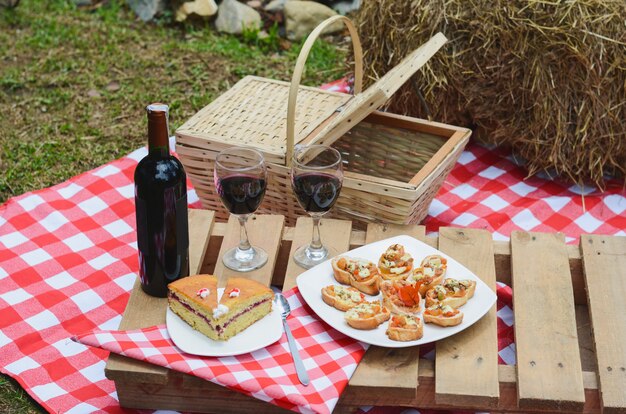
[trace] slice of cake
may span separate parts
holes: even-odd
[[[225,290],[215,312],[213,314],[215,327],[219,334],[220,339],[226,340],[234,336],[265,316],[271,312],[274,293],[270,288],[255,281],[243,278],[230,278],[227,283]]]
[[[192,327],[213,340],[227,340],[245,329],[271,312],[272,306],[273,293],[271,289],[257,282],[243,278],[232,278],[228,280],[226,288],[218,304],[217,289],[217,277],[210,275],[198,275],[180,279],[168,285],[169,289],[168,301],[171,309]]]
[[[170,309],[194,329],[215,340],[219,339],[219,335],[212,324],[212,316],[213,310],[218,306],[217,285],[218,281],[216,276],[210,275],[197,275],[182,278],[168,285],[168,302]]]

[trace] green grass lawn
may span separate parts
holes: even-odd
[[[175,25],[166,17],[156,23],[145,24],[137,20],[121,0],[105,1],[93,9],[77,9],[70,0],[23,0],[15,10],[0,9],[0,204],[13,196],[52,185],[124,155],[146,142],[145,104],[156,101],[171,104],[171,131],[247,74],[289,80],[300,45],[296,43],[286,50],[278,52],[269,45],[260,43],[253,33],[247,33],[244,40],[238,37],[216,34],[207,23]],[[307,84],[319,84],[340,77],[344,71],[346,55],[344,49],[322,42],[314,50],[308,64]],[[40,411],[11,380],[0,376],[0,413],[26,413]]]
[[[112,0],[93,10],[78,9],[68,0],[23,0],[16,10],[0,10],[0,187],[0,203],[12,196],[51,185],[123,155],[146,142],[144,105],[157,100],[171,105],[171,131],[245,75],[256,75],[288,80],[299,49],[298,43],[282,53],[255,46],[254,35],[247,43],[236,37],[216,34],[207,23],[175,25],[165,19],[155,24],[145,24],[137,20],[121,0]],[[307,83],[317,84],[340,77],[344,67],[344,52],[322,42],[310,59]]]

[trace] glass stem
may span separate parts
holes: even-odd
[[[238,218],[240,225],[240,240],[238,248],[241,251],[245,251],[250,250],[251,246],[249,242],[248,235],[246,227],[246,223],[249,215],[239,215]]]
[[[313,229],[312,240],[309,247],[313,250],[319,250],[323,247],[321,239],[319,225],[321,218],[321,217],[317,215],[313,215],[315,216],[312,216],[313,224]]]

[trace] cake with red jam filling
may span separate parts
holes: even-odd
[[[194,329],[214,340],[227,340],[250,326],[271,312],[272,306],[273,293],[271,289],[255,281],[243,278],[233,278],[229,279],[222,295],[218,302],[217,287],[217,277],[212,275],[197,275],[180,279],[167,285],[169,289],[168,300],[170,309]]]

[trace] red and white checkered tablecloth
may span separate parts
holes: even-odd
[[[104,377],[104,365],[108,352],[73,342],[69,337],[93,330],[116,330],[138,271],[136,244],[132,175],[138,160],[146,154],[143,148],[121,159],[75,177],[59,185],[13,198],[0,207],[0,371],[13,377],[40,403],[50,412],[81,413],[97,411],[115,413],[124,411],[119,407],[113,383]],[[560,231],[566,234],[568,242],[576,242],[581,233],[626,235],[626,197],[622,186],[613,186],[605,194],[588,187],[568,186],[540,177],[523,181],[525,174],[504,152],[470,144],[443,185],[431,207],[426,223],[428,231],[432,232],[442,225],[481,228],[491,231],[496,239],[506,239],[512,230]],[[506,363],[514,359],[514,349],[510,346],[499,354]],[[196,193],[190,188],[189,199],[193,206],[198,206]],[[505,319],[512,321],[509,311]]]
[[[285,335],[278,342],[260,350],[240,356],[221,358],[206,358],[185,354],[174,345],[164,325],[129,331],[96,330],[79,335],[73,339],[78,342],[203,378],[215,383],[291,410],[302,412],[331,413],[342,392],[368,346],[349,338],[326,325],[304,302],[296,287],[284,295],[289,299],[292,312],[288,322],[300,349],[300,353],[311,379],[310,385],[306,388],[299,383]],[[498,300],[497,305],[500,363],[514,363],[513,326],[511,303],[511,288],[500,283],[497,288]],[[420,349],[423,358],[434,358],[433,343]]]
[[[309,374],[311,382],[307,387],[301,385],[298,379],[285,335],[277,342],[265,348],[244,355],[216,358],[198,357],[183,353],[173,343],[164,325],[132,331],[95,331],[76,336],[76,341],[130,357],[203,378],[215,383],[285,408],[304,413],[331,413],[340,395],[366,350],[367,346],[344,335],[328,326],[314,314],[294,288],[286,294],[292,311],[288,322],[298,345],[303,362]]]

